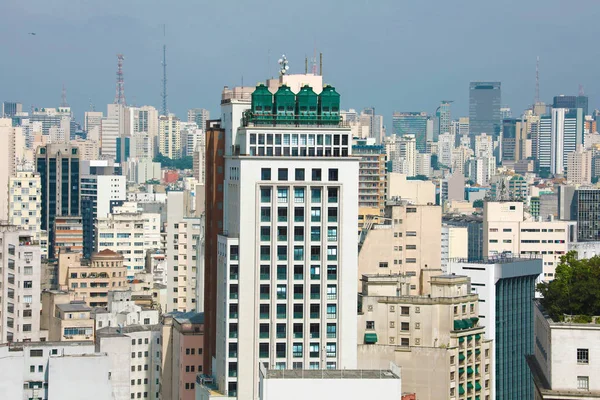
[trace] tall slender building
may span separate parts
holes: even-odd
[[[188,110],[188,122],[193,123],[191,122],[195,122],[199,129],[205,130],[207,122],[210,120],[210,113],[208,110],[201,108],[194,108]]]
[[[554,108],[550,115],[546,115],[541,117],[537,131],[536,138],[536,146],[537,154],[535,154],[539,167],[539,171],[546,171],[552,174],[564,174],[567,164],[567,160],[568,154],[576,151],[578,146],[583,144],[583,129],[584,121],[583,110],[580,108],[571,109],[559,108]]]
[[[3,144],[0,148],[0,220],[6,221],[9,217],[8,213],[9,209],[9,181],[10,177],[14,176],[16,172],[15,151],[16,135],[15,130],[12,126],[12,121],[8,118],[0,118],[0,140]]]
[[[437,141],[440,134],[450,132],[451,118],[451,101],[442,101],[440,105],[436,111],[436,116],[433,133],[433,140]]]
[[[173,159],[181,158],[182,154],[182,146],[180,124],[180,120],[172,114],[165,116],[160,116],[159,121],[158,149],[160,154],[166,157]]]
[[[266,85],[256,86],[247,113],[241,106],[224,121],[226,136],[224,180],[217,190],[223,189],[223,212],[222,231],[218,238],[217,298],[216,305],[216,371],[212,371],[220,393],[243,400],[259,398],[259,362],[281,369],[355,368],[357,335],[356,290],[357,261],[356,230],[358,222],[358,181],[359,159],[352,156],[351,129],[340,125],[339,95],[332,86],[322,87],[322,83],[302,86],[296,92],[291,90],[295,80],[306,82],[304,75],[282,75],[274,95]],[[224,111],[232,106],[225,102],[222,106]],[[238,123],[241,129],[228,129]],[[207,192],[207,205],[213,196]]]
[[[78,148],[67,144],[51,144],[38,147],[36,151],[36,169],[40,176],[41,186],[41,229],[49,231],[49,243],[54,242],[54,224],[56,216],[73,216],[80,215],[80,190],[79,153]],[[52,245],[48,251],[51,258],[54,254]]]
[[[502,119],[500,110],[501,106],[501,82],[471,82],[469,94],[469,129],[472,140],[476,136],[482,133],[490,134],[496,140],[500,133]]]

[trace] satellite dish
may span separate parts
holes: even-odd
[[[285,70],[289,70],[289,66],[287,64],[285,67]]]

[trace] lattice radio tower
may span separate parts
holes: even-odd
[[[162,63],[163,69],[162,92],[161,94],[162,100],[162,109],[161,111],[162,115],[168,115],[167,100],[167,73],[166,50],[166,41],[163,45],[163,59]],[[163,38],[166,38],[166,25],[163,25]]]
[[[126,105],[124,85],[123,64],[124,58],[124,54],[117,54],[118,66],[116,76],[117,80],[116,85],[116,93],[115,97],[114,104],[120,104],[124,106]]]

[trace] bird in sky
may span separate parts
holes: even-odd
[[[37,34],[34,32],[30,32],[29,35],[35,36]]]

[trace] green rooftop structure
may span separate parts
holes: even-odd
[[[296,113],[298,122],[301,123],[305,121],[311,121],[313,122],[317,120],[318,104],[318,96],[310,86],[304,85],[299,92],[296,97]]]
[[[274,96],[274,101],[276,120],[277,124],[291,124],[294,122],[295,116],[296,101],[294,93],[291,90],[289,86],[285,85],[281,85],[277,91]]]
[[[252,94],[252,102],[251,109],[257,123],[266,122],[272,120],[273,108],[273,96],[267,87],[263,84],[258,84]]]
[[[335,88],[327,84],[319,96],[319,111],[322,123],[327,124],[338,124],[340,119],[340,97],[339,93],[335,89]]]

